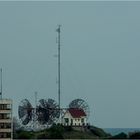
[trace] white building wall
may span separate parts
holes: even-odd
[[[62,119],[62,124],[65,125],[71,125],[71,121],[72,117],[70,113],[67,111],[66,112],[63,118]],[[65,122],[65,119],[68,118],[68,123]]]

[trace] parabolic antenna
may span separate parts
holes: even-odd
[[[30,103],[27,99],[23,99],[20,103],[18,108],[18,112],[19,118],[24,126],[25,125],[26,125],[31,121],[32,117],[32,109],[33,109],[31,104]]]
[[[56,122],[58,119],[60,115],[59,106],[56,102],[56,101],[52,99],[48,99],[44,100],[46,99],[41,99],[41,101],[40,99],[36,109],[37,117],[38,122],[41,124],[45,124],[50,125]]]
[[[82,109],[85,113],[87,117],[88,120],[88,118],[90,113],[88,104],[82,99],[74,99],[71,103],[70,101],[69,108],[73,108]]]

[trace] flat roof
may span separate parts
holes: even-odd
[[[12,99],[0,99],[0,104],[12,104]]]

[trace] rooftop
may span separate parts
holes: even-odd
[[[0,99],[0,104],[12,104],[12,100],[10,99]]]
[[[87,116],[86,115],[86,114],[83,109],[75,108],[72,108],[68,109],[69,112],[73,118],[78,118]]]

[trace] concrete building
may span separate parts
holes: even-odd
[[[87,124],[87,118],[85,117],[87,117],[85,112],[84,111],[84,110],[76,108],[71,108],[67,110],[64,115],[62,119],[62,124],[66,126],[82,126]]]
[[[12,100],[8,99],[0,99],[0,139],[5,140],[11,140],[12,138],[12,132],[13,134],[12,129],[13,131],[12,126]]]

